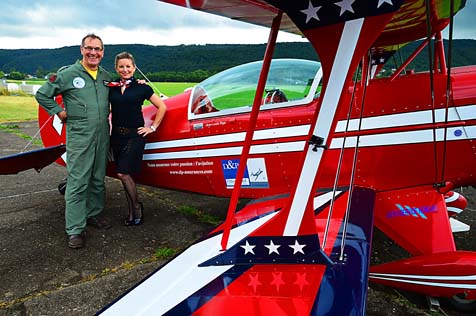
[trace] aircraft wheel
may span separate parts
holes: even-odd
[[[66,190],[66,184],[67,184],[66,180],[64,180],[60,182],[58,186],[58,190],[60,194],[64,195]]]
[[[447,306],[447,307],[457,311],[460,312],[475,312],[476,310],[476,300],[471,300],[465,299],[463,294],[458,294],[460,295],[456,295],[451,298],[442,298],[441,300],[443,305]]]

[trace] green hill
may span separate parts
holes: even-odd
[[[137,64],[142,71],[147,74],[160,72],[164,75],[170,74],[170,81],[182,81],[176,77],[178,73],[197,73],[197,81],[222,70],[244,63],[263,59],[266,44],[223,44],[164,46],[135,45],[105,45],[105,56],[102,64],[106,69],[113,71],[114,56],[118,53],[124,51],[129,51],[135,56]],[[7,73],[14,71],[40,76],[56,70],[62,66],[70,64],[81,57],[79,51],[79,45],[54,49],[16,49],[10,50],[0,49],[0,71]],[[278,43],[274,53],[274,58],[300,58],[318,60],[316,53],[309,43],[300,42],[292,43]],[[476,64],[476,40],[454,40],[452,53],[453,59],[453,66]],[[416,71],[425,69],[428,62],[426,52],[421,55],[411,65]],[[402,55],[409,55],[419,43],[411,43],[402,50]],[[399,59],[406,56],[394,56]]]
[[[114,57],[118,52],[127,51],[133,54],[140,69],[145,73],[163,71],[185,71],[206,70],[215,72],[244,63],[263,59],[266,44],[246,45],[231,45],[227,44],[201,45],[157,46],[133,44],[135,45],[105,45],[105,55],[102,65],[109,70],[114,70]],[[13,70],[34,75],[39,69],[46,72],[55,70],[64,65],[70,64],[81,57],[78,46],[53,49],[18,49],[10,50],[0,49],[0,70],[7,73]],[[309,43],[279,43],[275,57],[291,57],[311,59],[316,59],[316,55]]]

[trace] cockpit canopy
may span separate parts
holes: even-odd
[[[191,102],[191,115],[198,115],[226,111],[232,109],[236,112],[248,111],[252,106],[263,61],[257,61],[231,68],[210,77],[193,88]],[[262,99],[263,108],[270,104],[290,105],[308,103],[318,94],[318,84],[322,76],[320,62],[298,59],[273,59],[271,65]]]

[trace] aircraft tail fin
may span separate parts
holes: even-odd
[[[40,131],[41,139],[43,143],[44,147],[50,147],[57,146],[62,144],[66,144],[66,125],[59,119],[57,115],[52,116],[48,114],[46,110],[40,106],[38,106],[38,122]],[[64,104],[63,102],[62,95],[56,95],[55,100],[60,106],[64,108]],[[64,156],[61,156],[55,161],[59,164],[64,166],[66,165]]]
[[[312,315],[365,315],[368,283],[367,278],[370,266],[371,245],[373,230],[373,218],[376,193],[371,189],[359,187],[355,187],[350,190],[343,190],[338,193],[333,204],[329,202],[318,204],[316,210],[316,224],[321,237],[327,218],[332,218],[329,226],[323,247],[334,264],[326,267],[313,308]]]

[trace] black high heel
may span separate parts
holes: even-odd
[[[133,221],[133,225],[141,225],[143,221],[144,213],[144,208],[142,203],[140,202],[139,201],[140,207],[140,216],[138,217],[134,217]]]
[[[135,224],[135,219],[130,220],[129,218],[126,218],[124,222],[124,225],[127,226],[131,226],[135,225],[134,222]]]

